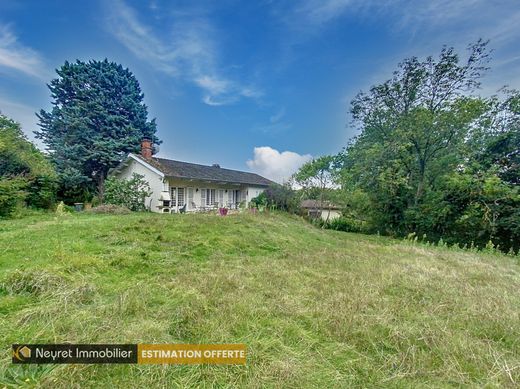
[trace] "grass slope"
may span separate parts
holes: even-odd
[[[279,214],[220,217],[205,215],[83,215],[57,218],[51,215],[0,223],[0,388],[16,386],[65,388],[76,387],[321,387],[405,387],[514,386],[520,384],[520,267],[517,258],[423,246],[383,238],[319,230],[294,217]],[[72,365],[11,366],[10,344],[23,342],[128,343],[247,343],[249,360],[246,366]]]

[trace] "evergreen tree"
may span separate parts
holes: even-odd
[[[120,65],[106,60],[97,61],[66,63],[57,70],[58,78],[52,80],[49,87],[53,101],[51,111],[41,110],[38,116],[41,129],[35,135],[45,143],[60,176],[61,196],[70,199],[74,198],[83,200],[86,195],[95,192],[102,198],[104,190],[104,182],[110,168],[115,167],[128,152],[138,152],[142,138],[149,138],[156,144],[160,143],[156,135],[156,126],[155,119],[148,121],[147,107],[143,102],[143,94],[137,80],[131,72]]]

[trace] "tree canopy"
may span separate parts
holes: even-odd
[[[518,185],[520,181],[520,93],[513,90],[503,90],[501,95],[484,98],[476,93],[490,60],[486,42],[480,41],[468,47],[467,59],[463,61],[453,48],[443,48],[437,58],[431,56],[422,61],[414,56],[399,64],[391,79],[358,94],[352,101],[350,111],[359,133],[335,159],[338,168],[337,181],[341,187],[346,226],[355,226],[357,230],[401,236],[413,234],[429,241],[445,241],[462,245],[482,247],[491,244],[506,251],[520,249],[520,197]],[[298,174],[309,173],[309,166],[305,166]]]
[[[40,129],[35,135],[44,142],[59,174],[61,186],[61,195],[65,198],[78,198],[83,200],[85,196],[96,191],[102,198],[104,189],[104,182],[110,168],[116,166],[126,153],[139,151],[140,143],[143,138],[150,138],[154,144],[160,143],[156,135],[156,119],[148,120],[147,106],[143,102],[144,96],[137,80],[130,71],[120,65],[106,60],[68,63],[56,70],[58,77],[52,80],[48,86],[51,92],[53,108],[49,111],[41,110],[38,115]]]
[[[56,186],[56,174],[51,164],[44,154],[26,139],[19,124],[7,117],[0,114],[0,216],[7,216],[12,213],[17,205],[24,202],[30,206],[47,208],[53,205]]]

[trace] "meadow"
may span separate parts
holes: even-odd
[[[141,212],[125,215],[97,215],[84,213],[63,215],[45,214],[0,222],[0,388],[203,387],[343,388],[348,387],[514,387],[520,384],[520,258],[496,253],[427,246],[420,243],[318,229],[296,216],[277,213],[220,217],[213,215],[161,215]],[[16,366],[11,364],[11,343],[246,343],[248,360],[246,366],[106,365],[44,365]]]

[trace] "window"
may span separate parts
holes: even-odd
[[[185,188],[177,188],[178,196],[178,206],[181,207],[185,205]]]
[[[239,190],[234,190],[233,193],[233,203],[237,204],[241,202],[241,191]]]
[[[205,200],[206,198],[206,206],[211,206],[215,205],[216,201],[216,190],[214,189],[206,189]]]
[[[172,187],[170,188],[171,200],[171,206],[174,207],[178,205],[180,207],[184,206],[185,202],[185,188],[177,187]]]

